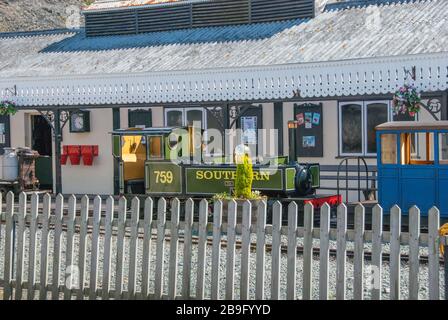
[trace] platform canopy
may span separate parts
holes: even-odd
[[[394,1],[368,0],[365,5],[352,6],[328,6],[327,10],[313,19],[299,19],[273,22],[163,31],[134,35],[98,37],[86,37],[84,30],[62,30],[0,34],[0,100],[11,99],[24,106],[108,105],[146,103],[168,103],[265,100],[293,98],[297,94],[304,98],[318,98],[393,93],[410,78],[408,72],[415,68],[416,74],[415,85],[424,92],[448,90],[448,4],[446,0],[406,1]]]

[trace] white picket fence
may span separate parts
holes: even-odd
[[[410,210],[409,233],[401,233],[401,212],[399,207],[392,208],[390,232],[382,232],[382,210],[380,206],[373,208],[372,230],[364,230],[365,209],[360,204],[355,211],[355,230],[347,230],[347,208],[342,204],[337,211],[337,229],[330,229],[330,209],[326,204],[320,211],[320,228],[313,228],[313,206],[305,205],[304,226],[298,227],[297,203],[292,202],[285,214],[279,201],[273,204],[272,226],[266,224],[266,202],[259,203],[256,223],[251,225],[251,202],[244,202],[242,225],[237,224],[237,205],[233,200],[228,203],[227,221],[223,221],[223,204],[219,201],[214,203],[210,220],[208,200],[202,200],[196,213],[193,200],[189,199],[185,205],[185,220],[180,222],[180,200],[172,199],[170,221],[166,221],[168,203],[162,197],[157,204],[157,219],[153,219],[154,204],[152,198],[146,198],[141,220],[139,199],[134,198],[128,211],[126,198],[121,198],[117,206],[113,197],[106,198],[104,211],[102,198],[96,196],[93,201],[93,212],[89,212],[89,197],[82,197],[79,211],[75,196],[68,197],[68,206],[64,206],[64,196],[58,195],[53,204],[50,195],[44,195],[41,204],[38,194],[31,195],[30,204],[25,194],[20,194],[18,205],[14,203],[14,194],[8,193],[5,211],[0,215],[4,233],[0,235],[4,256],[0,284],[4,299],[201,299],[235,299],[238,292],[238,299],[279,299],[286,291],[286,299],[313,299],[313,258],[317,258],[313,252],[313,239],[319,242],[318,299],[329,299],[329,286],[336,286],[336,299],[346,299],[347,281],[347,243],[353,242],[353,298],[363,300],[365,291],[365,243],[371,243],[371,262],[381,273],[384,244],[390,244],[390,299],[400,299],[401,245],[409,245],[409,299],[418,299],[419,288],[426,286],[430,299],[440,299],[440,269],[438,240],[439,212],[435,207],[429,211],[429,233],[420,234],[420,211],[415,207]],[[419,282],[419,257],[421,247],[428,247],[428,283]],[[331,242],[336,246],[336,284],[329,282]],[[281,281],[282,255],[286,255],[286,281]],[[382,287],[372,290],[371,299],[382,299]],[[282,226],[282,214],[288,215],[288,226]],[[303,253],[297,251],[299,238],[303,243]],[[303,266],[297,266],[298,254],[302,255]],[[304,283],[297,283],[297,275],[300,271]],[[211,263],[211,274],[207,275],[207,266]],[[197,213],[200,217],[197,223],[194,219]],[[240,269],[234,268],[238,259]],[[298,297],[298,286],[303,294]],[[270,254],[269,269],[266,261]]]

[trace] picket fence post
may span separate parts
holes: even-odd
[[[346,300],[346,249],[347,225],[347,208],[344,204],[340,204],[337,209],[337,259],[336,282],[336,300]]]
[[[281,253],[281,238],[282,216],[282,205],[278,200],[273,204],[272,233],[272,255],[271,278],[271,300],[280,300],[280,275]]]
[[[152,231],[153,209],[153,199],[149,197],[145,200],[144,215],[143,247],[142,266],[142,299],[147,300],[149,297],[150,273],[151,262],[152,245]]]
[[[214,203],[213,229],[213,234],[212,257],[212,272],[211,295],[211,300],[219,300],[220,276],[220,265],[221,243],[221,236],[222,214],[223,206],[222,201],[218,200]]]
[[[354,300],[363,300],[364,290],[364,243],[365,221],[365,209],[362,204],[358,204],[355,209],[355,230],[354,253]]]
[[[428,251],[429,261],[428,265],[429,291],[429,300],[440,300],[440,285],[439,281],[440,277],[439,260],[440,253],[439,250],[439,238],[438,233],[440,225],[440,214],[439,210],[435,206],[429,210],[428,215]]]
[[[180,207],[180,203],[179,199],[175,198],[172,202],[171,212],[171,216],[170,235],[171,236],[170,243],[170,249],[169,272],[169,284],[168,295],[170,299],[174,300],[177,295],[177,269],[178,271],[177,263],[177,259],[179,239],[178,235],[179,221]]]
[[[248,300],[249,296],[249,270],[250,248],[250,233],[252,204],[247,200],[246,200],[243,205],[242,230],[241,265],[241,275],[240,282],[241,280],[240,289],[240,300]]]
[[[112,252],[112,227],[114,219],[114,206],[115,202],[113,197],[109,196],[106,201],[106,207],[105,228],[104,249],[103,266],[102,289],[102,299],[105,300],[109,299],[110,297],[111,274]]]
[[[136,197],[132,200],[131,209],[131,219],[130,240],[130,244],[129,248],[130,252],[129,257],[128,283],[128,299],[135,299],[136,291],[136,287],[137,279],[136,281],[137,271],[137,261],[138,239],[138,227],[140,211],[140,200]]]
[[[5,222],[5,242],[4,277],[4,285],[3,300],[10,300],[12,296],[12,286],[11,282],[13,277],[14,265],[13,267],[14,249],[14,211],[14,195],[12,192],[8,192],[7,197],[7,204]]]
[[[192,233],[194,214],[194,202],[191,198],[187,200],[185,207],[185,219],[184,242],[184,250],[183,273],[183,283],[182,287],[183,291],[182,293],[183,299],[191,299],[191,274],[192,252]]]
[[[319,283],[319,300],[328,300],[328,292],[329,270],[329,254],[330,220],[330,213],[331,207],[326,203],[321,207],[320,232],[320,250]]]
[[[265,234],[266,220],[266,201],[260,201],[258,208],[257,227],[257,234],[256,238],[257,243],[256,248],[256,293],[255,300],[264,300],[265,295],[264,291],[265,289],[264,285],[265,277],[265,264],[266,238]]]
[[[16,283],[15,294],[15,300],[22,300],[22,291],[24,271],[24,262],[25,232],[25,221],[27,213],[27,196],[23,191],[19,196],[18,226],[16,234],[16,240],[17,246],[15,268],[16,266],[16,275],[15,279]]]
[[[74,242],[75,227],[76,205],[76,198],[73,194],[69,198],[69,203],[67,219],[67,228],[66,237],[67,241],[66,248],[66,273],[70,273],[66,282],[70,283],[65,283],[64,294],[64,300],[71,300],[73,281],[77,277],[76,270],[72,270],[73,266]]]
[[[157,227],[157,238],[156,261],[155,288],[155,299],[161,300],[163,295],[164,287],[164,264],[165,242],[165,235],[166,213],[166,201],[164,198],[160,198],[158,202]]]
[[[88,219],[89,217],[89,207],[90,201],[88,196],[83,196],[81,200],[80,228],[79,243],[79,287],[77,295],[78,300],[84,300],[84,291],[86,287],[86,268],[87,246]]]
[[[45,194],[43,198],[42,223],[41,236],[40,275],[40,281],[39,300],[47,300],[48,271],[48,248],[50,243],[49,234],[49,224],[51,209],[51,197],[49,194]]]
[[[383,229],[383,208],[379,205],[375,205],[372,211],[372,266],[377,267],[377,279],[373,279],[373,281],[379,280],[379,283],[374,282],[372,290],[372,300],[381,300],[382,268],[382,251]]]
[[[123,282],[123,267],[122,263],[124,260],[125,249],[124,245],[125,237],[125,227],[127,215],[127,201],[125,197],[121,197],[119,201],[118,223],[117,232],[117,242],[116,265],[116,273],[115,278],[116,276],[115,289],[115,299],[117,300],[122,298]]]
[[[297,228],[298,224],[297,219],[297,205],[295,202],[291,202],[288,207],[288,234],[287,265],[287,300],[296,300],[296,284],[297,250]],[[304,271],[304,280],[307,275]],[[307,214],[306,210],[304,214]]]
[[[227,239],[227,254],[226,261],[227,259],[226,268],[226,300],[234,300],[234,282],[235,254],[236,233],[237,211],[237,205],[236,201],[232,199],[228,203],[228,216]]]
[[[391,209],[390,226],[391,233],[390,242],[390,300],[400,300],[400,249],[401,227],[401,209],[396,205]]]
[[[420,228],[420,211],[418,207],[414,206],[409,211],[409,300],[418,300],[419,284],[419,250]]]
[[[55,213],[54,242],[53,253],[52,286],[52,300],[59,300],[59,279],[60,281],[61,253],[62,249],[61,246],[62,230],[64,199],[62,195],[58,194],[56,198]]]
[[[313,232],[314,212],[314,208],[312,204],[305,204],[304,209],[304,237],[303,241],[304,245],[303,252],[303,300],[312,300],[312,273],[313,251]]]
[[[28,277],[27,300],[34,300],[35,292],[34,293],[36,283],[35,279],[36,273],[36,256],[37,252],[36,247],[37,247],[36,243],[37,225],[38,213],[39,197],[37,193],[33,193],[31,197],[31,221],[29,231],[29,252],[28,273]]]

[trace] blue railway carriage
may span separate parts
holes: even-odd
[[[415,204],[421,211],[422,216],[427,216],[429,209],[433,206],[438,206],[442,218],[448,218],[448,121],[426,122],[390,122],[382,124],[376,127],[376,134],[378,149],[377,157],[378,169],[378,195],[380,204],[387,213],[396,204],[401,208],[404,215],[408,214],[410,208]]]

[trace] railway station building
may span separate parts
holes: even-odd
[[[186,0],[178,1],[97,1],[84,9],[85,24],[84,28],[0,34],[0,100],[14,101],[19,110],[15,115],[0,117],[0,147],[31,147],[42,155],[40,162],[48,187],[56,190],[58,169],[61,177],[60,191],[64,193],[117,194],[117,167],[112,153],[111,130],[136,126],[153,127],[186,126],[194,121],[200,122],[203,129],[278,129],[275,144],[280,155],[288,155],[290,137],[287,123],[294,120],[301,127],[296,133],[300,161],[319,163],[329,171],[322,170],[322,175],[329,175],[345,157],[363,157],[369,166],[376,166],[375,126],[388,121],[412,120],[419,121],[448,120],[448,2],[444,0],[348,0],[326,5],[322,10],[317,9],[313,0]],[[394,93],[405,84],[412,84],[421,92],[424,106],[417,115],[394,115],[392,101]],[[69,161],[61,165],[68,147],[81,147],[94,158],[92,163],[75,165]],[[62,128],[59,142],[54,135],[56,126]],[[325,184],[334,188],[335,180],[330,179]],[[442,150],[448,150],[448,142],[444,140]],[[423,148],[423,142],[416,141],[416,148]]]

